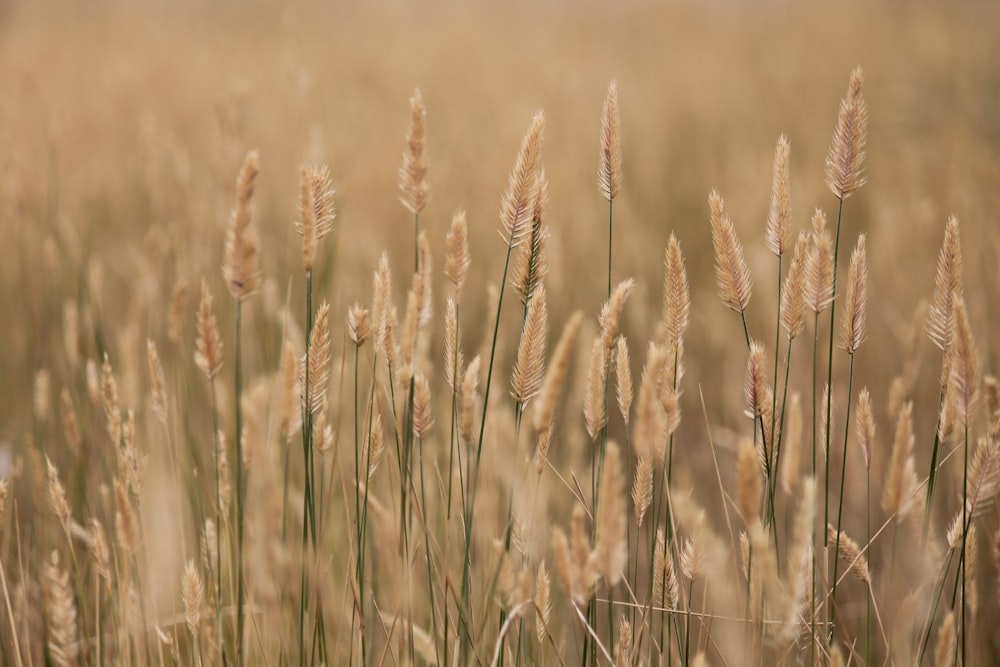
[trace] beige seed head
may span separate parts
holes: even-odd
[[[787,424],[783,432],[783,443],[782,447],[783,455],[781,460],[780,479],[783,491],[787,494],[791,494],[799,480],[802,440],[803,417],[802,413],[801,398],[799,392],[794,392],[790,397],[788,409],[788,417]]]
[[[330,374],[331,361],[330,350],[331,343],[329,332],[329,303],[323,302],[319,307],[310,337],[309,346],[307,400],[309,410],[314,414],[320,411],[325,403]]]
[[[768,248],[777,256],[782,256],[787,248],[790,240],[790,205],[789,166],[790,144],[788,139],[785,135],[781,135],[778,140],[773,161],[773,175],[770,205],[766,230],[766,237]]]
[[[414,409],[413,424],[414,434],[417,438],[422,439],[426,438],[434,422],[432,408],[430,385],[426,377],[422,374],[418,373],[414,379]]]
[[[600,500],[597,510],[597,539],[596,550],[599,567],[609,587],[614,587],[622,578],[628,560],[627,543],[627,529],[625,488],[626,480],[623,469],[619,447],[613,442],[608,442],[605,451],[605,458],[600,490]]]
[[[258,169],[258,153],[252,150],[246,157],[237,179],[236,186],[237,203],[232,212],[226,238],[223,274],[230,292],[237,301],[243,301],[257,292],[262,284],[259,251],[259,240],[255,229],[251,226],[252,218],[252,201]]]
[[[68,448],[78,458],[81,454],[81,448],[82,440],[79,423],[76,414],[70,392],[66,387],[60,393],[60,409],[62,420],[64,434]]]
[[[830,305],[833,299],[833,282],[834,274],[832,241],[826,227],[826,217],[822,210],[816,208],[812,220],[811,244],[806,258],[805,279],[805,300],[808,307],[817,315]]]
[[[543,226],[544,210],[547,200],[547,182],[544,169],[540,169],[535,184],[535,188],[532,198],[534,203],[527,240],[519,250],[514,268],[512,284],[520,296],[523,305],[528,303],[535,291],[539,289],[548,273],[547,252],[548,230]]]
[[[951,342],[955,325],[954,300],[956,296],[962,297],[964,293],[963,276],[963,264],[958,221],[955,216],[950,216],[946,224],[944,241],[939,254],[935,278],[935,287],[932,301],[928,309],[926,326],[928,334],[936,346],[944,351]]]
[[[624,336],[619,336],[617,340],[615,354],[616,390],[617,403],[625,424],[629,425],[630,409],[633,398],[633,387],[628,346]]]
[[[795,247],[791,264],[784,283],[781,296],[781,320],[790,341],[800,334],[804,328],[805,322],[805,287],[807,256],[809,249],[808,235],[800,231]]]
[[[73,590],[70,583],[70,573],[61,569],[58,552],[53,551],[43,570],[42,585],[45,603],[47,639],[48,652],[53,662],[61,667],[70,667],[76,665],[79,651],[76,614]]]
[[[726,306],[735,311],[742,312],[749,304],[752,288],[752,278],[745,260],[743,248],[737,236],[734,224],[725,212],[723,200],[717,191],[713,190],[709,196],[711,229],[715,260],[715,272],[720,295]]]
[[[332,231],[333,223],[336,217],[336,211],[334,197],[335,193],[328,168],[324,165],[320,167],[304,166],[300,168],[300,192],[298,208],[298,219],[295,224],[297,231],[302,238],[303,246],[303,266],[307,274],[312,272],[316,258],[319,242]]]
[[[59,479],[58,471],[46,454],[47,486],[50,506],[52,510],[58,518],[64,529],[68,535],[71,516],[71,511],[66,496],[64,488]]]
[[[533,198],[538,174],[545,119],[543,112],[537,112],[533,118],[530,126],[523,140],[512,171],[510,175],[507,189],[501,200],[500,217],[502,228],[501,234],[508,247],[517,247],[528,232],[534,205]]]
[[[155,343],[151,339],[147,339],[147,360],[151,383],[150,402],[153,413],[161,423],[166,424],[167,416],[167,401],[165,376]]]
[[[193,560],[189,560],[185,568],[182,580],[182,596],[185,612],[185,619],[192,636],[197,637],[200,625],[201,609],[203,602],[204,589],[200,574]]]
[[[626,302],[635,286],[634,280],[628,279],[615,286],[610,297],[602,307],[599,320],[601,331],[601,339],[606,357],[612,351],[619,332],[621,316]]]
[[[540,391],[543,382],[545,343],[548,332],[546,296],[544,288],[540,288],[529,302],[512,376],[512,396],[522,407]]]
[[[949,611],[939,627],[935,652],[935,667],[954,667],[955,663],[956,631],[955,611]]]
[[[604,197],[610,201],[614,199],[620,191],[622,180],[622,162],[621,129],[617,82],[613,79],[609,85],[603,108],[602,116],[600,168],[598,173],[600,190]]]
[[[419,215],[425,206],[429,197],[429,188],[426,178],[428,165],[425,153],[425,133],[426,113],[420,90],[416,89],[410,100],[410,122],[406,137],[407,149],[403,154],[403,160],[399,170],[399,185],[402,195],[401,200],[406,209],[415,215]]]
[[[586,427],[588,434],[592,440],[596,440],[606,423],[606,415],[604,403],[604,392],[606,385],[608,368],[606,363],[605,348],[601,338],[596,338],[593,343],[588,370],[584,403],[584,414]]]
[[[637,414],[633,442],[639,457],[655,455],[661,463],[665,455],[668,433],[667,420],[660,397],[660,388],[666,356],[660,347],[650,344],[641,378],[637,406]]]
[[[188,306],[189,290],[189,285],[183,281],[178,281],[172,289],[168,310],[168,320],[167,333],[169,341],[175,344],[179,344],[182,340],[185,323],[185,316]]]
[[[875,427],[872,404],[869,392],[867,387],[862,389],[858,398],[857,421],[856,425],[857,429],[858,443],[862,450],[866,469],[871,470],[872,451],[875,437]]]
[[[468,233],[466,215],[465,211],[459,211],[454,214],[446,240],[447,251],[445,272],[448,279],[455,288],[455,296],[456,302],[460,302],[460,296],[471,262],[468,244]]]
[[[297,357],[294,346],[290,341],[286,340],[283,344],[280,369],[281,377],[281,396],[279,406],[279,426],[280,432],[286,443],[290,442],[293,434],[301,425],[300,397],[301,389],[299,378]]]
[[[206,376],[210,382],[216,377],[222,368],[223,358],[223,345],[216,318],[213,308],[213,295],[207,282],[203,279],[201,283],[201,297],[197,313],[196,324],[196,349],[194,358],[197,366]]]
[[[966,513],[976,516],[989,510],[995,506],[997,492],[1000,487],[1000,443],[985,437],[979,439],[976,449],[969,467]]]
[[[33,404],[35,417],[41,424],[48,420],[51,410],[51,387],[50,374],[47,369],[41,369],[36,372],[34,380]]]
[[[539,564],[536,579],[535,595],[536,623],[536,635],[539,642],[543,642],[547,632],[547,628],[551,613],[550,578],[544,559]]]
[[[356,347],[361,347],[369,337],[370,333],[369,310],[360,304],[355,304],[349,308],[347,318],[349,337]]]
[[[474,428],[475,410],[479,399],[478,386],[480,366],[480,357],[476,356],[469,364],[465,372],[462,385],[459,433],[463,443],[473,443],[474,435]]]
[[[460,343],[460,328],[458,316],[458,309],[457,294],[448,298],[445,321],[445,372],[446,380],[453,392],[457,391],[462,379],[464,359]]]
[[[840,531],[838,541],[838,532],[834,526],[827,524],[828,542],[839,544],[839,555],[844,564],[855,578],[864,583],[871,584],[871,578],[867,561],[858,543],[844,532]]]
[[[840,346],[849,354],[853,355],[864,342],[867,334],[867,322],[866,317],[868,293],[868,270],[866,249],[865,234],[860,234],[858,240],[857,245],[852,254],[849,271],[845,298],[846,306],[843,316],[841,328],[842,332]]]
[[[859,66],[852,72],[847,96],[841,100],[839,116],[826,160],[826,185],[838,199],[843,200],[864,185],[867,179],[864,173],[864,167],[868,112],[867,105],[862,93],[863,73]]]
[[[902,406],[897,419],[893,447],[882,499],[882,507],[890,515],[895,514],[897,523],[901,522],[915,507],[918,482],[915,471],[913,456],[914,439],[913,426],[913,403],[907,402]]]
[[[649,456],[641,456],[636,467],[632,490],[632,495],[637,527],[641,527],[645,515],[652,502],[653,470],[653,458]]]
[[[539,399],[536,403],[532,423],[538,443],[535,460],[538,473],[544,467],[552,434],[555,424],[556,410],[563,393],[577,336],[583,320],[583,313],[577,310],[566,323],[551,359],[539,393]]]
[[[679,242],[672,232],[665,253],[664,287],[662,317],[668,336],[668,344],[679,345],[688,326],[690,309],[690,292],[685,265]]]
[[[750,419],[755,419],[763,414],[767,384],[767,368],[765,356],[765,350],[763,344],[758,341],[751,341],[744,383],[745,413]]]
[[[737,465],[737,491],[738,507],[745,524],[749,527],[757,523],[759,519],[763,483],[761,471],[756,451],[753,442],[748,439],[742,439],[739,447]]]
[[[968,425],[978,400],[980,384],[980,370],[978,353],[973,338],[964,299],[957,293],[954,297],[954,323],[953,338],[948,348],[948,355],[950,359],[949,392],[955,401],[955,411],[957,416],[961,418],[963,424]]]

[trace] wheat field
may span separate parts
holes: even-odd
[[[1000,663],[1000,386],[997,349],[1000,251],[1000,8],[984,3],[522,2],[238,3],[11,1],[0,6],[0,321],[0,665],[55,665],[988,665]]]

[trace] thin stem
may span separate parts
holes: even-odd
[[[244,665],[244,656],[243,640],[245,617],[245,589],[243,556],[245,517],[245,487],[243,455],[241,394],[242,378],[241,344],[242,302],[238,301],[236,305],[235,318],[235,429],[236,450],[235,455],[237,504],[237,606],[236,665]]]
[[[839,252],[839,240],[844,202],[842,197],[839,201],[837,222],[835,235],[831,298],[830,307],[830,330],[828,349],[828,366],[827,370],[828,388],[826,406],[826,422],[827,426],[825,435],[826,467],[826,483],[824,503],[824,526],[829,524],[829,452],[831,435],[829,426],[831,422],[832,398],[833,393],[832,386],[833,355],[837,276],[837,264]],[[829,546],[829,534],[824,529],[824,546]]]
[[[839,559],[839,548],[841,533],[844,498],[844,492],[846,476],[848,444],[848,437],[850,429],[851,400],[855,354],[850,354],[849,386],[847,398],[847,412],[844,430],[844,443],[842,459],[842,464],[839,505],[837,523],[837,534],[834,552],[834,568],[830,608],[829,612],[831,624],[830,632],[832,636],[836,605],[836,599]]]

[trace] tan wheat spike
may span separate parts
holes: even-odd
[[[636,466],[634,479],[631,491],[637,526],[641,527],[643,520],[652,500],[653,490],[653,458],[641,455]]]
[[[624,614],[620,617],[618,642],[615,651],[615,667],[630,667],[632,663],[632,632],[630,624]]]
[[[872,451],[875,438],[875,426],[872,403],[868,389],[865,386],[859,394],[858,400],[856,428],[857,428],[858,443],[862,450],[866,469],[871,470]]]
[[[843,315],[841,328],[842,332],[840,346],[849,354],[853,355],[866,339],[867,329],[868,269],[866,247],[866,234],[861,234],[858,238],[857,244],[852,254],[849,270],[845,300],[846,306]]]
[[[864,583],[871,584],[871,579],[867,561],[857,542],[847,535],[843,530],[839,532],[839,556],[854,577]],[[828,524],[827,528],[828,540],[832,543],[837,542],[838,532],[834,526]]]
[[[151,385],[150,402],[153,413],[161,423],[166,424],[167,416],[167,406],[166,383],[164,372],[155,343],[151,339],[147,339],[147,361]]]
[[[446,278],[454,285],[456,302],[460,302],[460,296],[471,262],[468,244],[468,229],[465,211],[459,210],[453,216],[452,221],[446,237],[446,264],[445,268]]]
[[[773,161],[773,174],[770,205],[766,229],[766,239],[768,248],[777,256],[782,256],[788,247],[790,240],[790,203],[789,168],[790,144],[788,139],[785,135],[781,135],[778,140]]]
[[[601,338],[596,338],[593,343],[588,370],[584,402],[584,411],[585,423],[588,434],[592,440],[596,440],[606,422],[606,415],[604,403],[604,390],[606,385],[608,365],[606,359],[605,348]]]
[[[804,232],[800,232],[794,250],[791,264],[785,279],[781,296],[781,320],[790,341],[795,338],[804,330],[805,320],[805,287],[807,255],[809,251],[809,236]]]
[[[61,570],[59,553],[53,550],[43,569],[43,589],[45,605],[48,652],[54,662],[61,667],[70,667],[76,665],[79,651],[76,609],[73,590],[70,583],[70,572]]]
[[[764,346],[758,341],[751,341],[745,376],[744,387],[745,415],[752,419],[762,416],[767,388],[767,367]]]
[[[392,299],[392,275],[387,255],[383,252],[380,256],[378,266],[373,276],[373,295],[371,311],[375,337],[374,342],[378,351],[385,355],[388,360],[392,361],[395,354],[395,347],[393,327],[394,317]]]
[[[754,445],[749,439],[742,439],[738,449],[737,467],[736,471],[737,483],[737,505],[744,522],[748,527],[759,521],[762,489],[763,485],[761,471]]]
[[[529,303],[512,376],[512,394],[515,400],[523,406],[539,392],[543,383],[545,344],[548,332],[546,293],[544,288],[539,288]]]
[[[418,236],[418,273],[420,277],[419,287],[421,288],[419,306],[419,328],[424,328],[430,322],[433,312],[432,304],[433,288],[433,260],[430,242],[426,230],[422,230]],[[418,286],[415,280],[414,289]]]
[[[1000,439],[1000,382],[995,376],[986,376],[983,382],[983,388],[987,413],[987,421],[990,437],[995,440]]]
[[[565,325],[549,364],[548,370],[543,381],[533,416],[533,425],[537,439],[547,442],[555,422],[556,409],[564,389],[575,344],[583,319],[583,313],[577,310],[569,319]],[[540,471],[546,459],[547,448],[539,447],[536,453],[536,465]]]
[[[958,219],[952,215],[946,223],[944,240],[939,254],[935,278],[935,288],[927,314],[926,328],[929,336],[936,346],[943,350],[947,348],[951,341],[955,324],[954,317],[954,299],[956,294],[961,297],[964,293],[963,280],[963,264]]]
[[[366,341],[370,334],[370,327],[369,312],[368,308],[356,303],[349,308],[347,316],[348,334],[351,340],[357,347],[361,347]]]
[[[965,603],[973,619],[977,614],[978,610],[978,593],[977,578],[978,554],[978,531],[975,524],[970,524],[966,537],[964,575],[969,584],[966,589],[965,594]]]
[[[381,414],[377,411],[373,414],[371,427],[368,439],[366,456],[368,463],[367,477],[370,479],[375,472],[381,460],[385,447],[385,440]]]
[[[1000,442],[984,437],[979,440],[969,468],[968,481],[968,493],[966,501],[967,512],[974,516],[978,515],[993,508],[1000,485]]]
[[[317,312],[309,343],[309,372],[307,392],[308,396],[308,409],[314,414],[320,411],[325,403],[327,388],[329,381],[331,364],[329,324],[329,304],[323,301]]]
[[[671,233],[665,253],[664,266],[664,276],[662,318],[666,328],[668,344],[680,345],[689,322],[690,306],[690,292],[684,260],[680,245],[675,235]]]
[[[818,207],[814,212],[811,223],[811,243],[806,261],[805,296],[807,306],[817,315],[831,303],[833,298],[833,282],[834,274],[832,241],[826,227],[826,214]]]
[[[0,521],[4,520],[8,497],[10,493],[8,480],[4,478],[0,478]]]
[[[502,228],[501,234],[509,247],[517,247],[529,230],[529,225],[533,209],[532,197],[535,192],[535,186],[539,165],[545,118],[543,112],[537,112],[533,118],[530,126],[523,140],[508,182],[508,186],[501,200],[500,217]]]
[[[897,419],[893,448],[882,497],[882,507],[890,515],[895,515],[898,524],[914,509],[918,484],[912,455],[914,443],[912,414],[913,404],[908,402],[902,406]]]
[[[604,304],[601,311],[599,321],[601,329],[601,340],[606,358],[613,349],[615,340],[618,335],[621,317],[625,303],[636,285],[633,279],[627,279],[615,286],[610,297]]]
[[[464,356],[461,349],[460,332],[460,326],[458,316],[458,303],[455,295],[449,296],[446,308],[445,325],[445,376],[449,386],[454,392],[458,389],[462,378],[464,362]]]
[[[954,667],[955,661],[954,662],[956,642],[956,628],[955,615],[954,611],[949,611],[939,627],[935,652],[935,667]]]
[[[469,364],[464,374],[461,395],[461,404],[459,426],[459,432],[461,440],[466,443],[472,442],[474,431],[475,408],[478,401],[478,387],[480,364],[480,357],[476,356]]]
[[[787,424],[783,432],[783,456],[781,460],[781,467],[779,472],[782,489],[785,493],[790,495],[799,481],[800,462],[801,458],[803,419],[800,394],[794,391],[789,400]]]
[[[535,184],[535,189],[532,196],[533,204],[529,230],[527,234],[527,242],[523,244],[519,250],[513,274],[513,286],[520,296],[522,304],[527,304],[537,289],[539,289],[548,273],[546,250],[548,238],[548,231],[543,225],[544,213],[548,195],[548,186],[544,169],[540,169]]]
[[[196,349],[194,358],[197,366],[203,372],[210,382],[216,377],[221,370],[223,361],[223,345],[216,318],[213,308],[213,296],[207,281],[203,279],[201,283],[201,296],[196,319]]]
[[[414,379],[414,401],[413,426],[415,437],[425,439],[434,423],[432,407],[430,384],[425,375],[418,373]]]
[[[73,403],[72,397],[68,389],[64,387],[60,393],[60,410],[66,444],[75,457],[79,457],[81,453],[82,438],[79,423]]]
[[[120,546],[126,553],[133,554],[138,550],[140,543],[140,528],[133,504],[129,497],[124,483],[117,479],[114,483],[116,506],[115,522],[117,538]]]
[[[48,420],[51,409],[51,403],[50,399],[51,391],[51,378],[48,369],[41,369],[36,372],[34,381],[33,402],[34,416],[39,422],[43,423]]]
[[[640,457],[649,457],[655,454],[658,461],[662,462],[665,455],[667,426],[662,403],[659,398],[665,355],[659,347],[651,343],[648,349],[646,361],[642,372],[637,405],[637,414],[634,432],[634,446]]]
[[[260,269],[259,240],[256,232],[251,225],[252,213],[251,203],[258,171],[258,153],[252,150],[246,157],[239,173],[236,184],[236,193],[237,201],[232,213],[226,239],[223,274],[230,292],[237,301],[242,301],[250,297],[260,289],[262,281]]]
[[[600,502],[597,508],[597,520],[596,561],[609,587],[614,587],[622,578],[628,560],[627,543],[627,527],[625,489],[626,480],[619,447],[614,441],[606,444],[604,465],[600,485]]]
[[[536,578],[535,596],[536,624],[536,636],[539,642],[543,643],[551,614],[550,577],[544,559],[539,563]]]
[[[949,346],[950,359],[949,391],[956,402],[955,409],[957,416],[961,417],[963,424],[968,425],[978,399],[980,380],[979,358],[973,338],[964,299],[957,293],[954,297],[954,322],[953,339]]]
[[[204,589],[200,573],[196,567],[194,560],[188,560],[182,579],[182,597],[185,613],[185,617],[189,630],[193,636],[197,636],[199,632]]]
[[[426,112],[422,99],[421,91],[417,88],[410,100],[410,122],[406,137],[407,149],[403,154],[403,160],[399,170],[399,187],[402,194],[401,200],[406,209],[418,216],[427,203],[429,192],[426,176],[428,165],[425,153],[425,134]]]
[[[111,554],[103,524],[96,517],[90,520],[91,527],[90,532],[90,539],[88,543],[95,565],[98,575],[104,580],[106,585],[110,586],[111,582],[111,570],[110,566]],[[0,518],[2,518],[2,509],[0,509]]]
[[[617,196],[620,190],[622,181],[622,162],[621,129],[617,82],[613,79],[609,85],[602,112],[600,168],[598,172],[600,191],[607,200],[611,201]]]
[[[554,529],[552,544],[558,572],[566,594],[578,605],[585,605],[596,582],[597,573],[596,562],[585,527],[585,510],[578,504],[573,507],[570,536],[568,540],[565,533],[558,527]]]
[[[312,272],[316,257],[319,242],[331,232],[336,215],[334,197],[335,193],[328,167],[303,166],[300,170],[300,193],[298,207],[298,219],[295,224],[298,234],[302,237],[303,251],[303,266],[307,274]]]
[[[712,190],[709,196],[711,230],[715,259],[715,271],[720,295],[726,306],[735,311],[742,312],[749,304],[752,288],[752,281],[749,269],[745,260],[743,248],[737,236],[733,222],[725,212],[723,199],[716,190]]]
[[[865,151],[868,115],[866,102],[862,93],[863,73],[859,66],[851,74],[847,96],[841,100],[839,116],[826,160],[826,185],[839,200],[845,199],[865,184],[867,180],[864,171]]]
[[[68,538],[70,529],[71,511],[64,488],[58,476],[58,471],[46,454],[45,458],[47,474],[47,487],[50,507],[61,523]]]
[[[626,425],[629,425],[631,404],[633,399],[633,387],[630,357],[627,342],[624,336],[619,336],[616,343],[615,357],[616,387],[616,396],[620,412]]]
[[[112,442],[116,447],[121,443],[122,435],[122,417],[116,380],[110,362],[109,354],[105,353],[100,376],[100,391],[101,401],[105,412],[107,431]]]

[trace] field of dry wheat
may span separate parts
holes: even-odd
[[[1000,396],[997,306],[1000,302],[1000,8],[987,3],[510,2],[230,2],[0,2],[0,324],[0,665],[209,665],[988,665],[1000,662]]]

